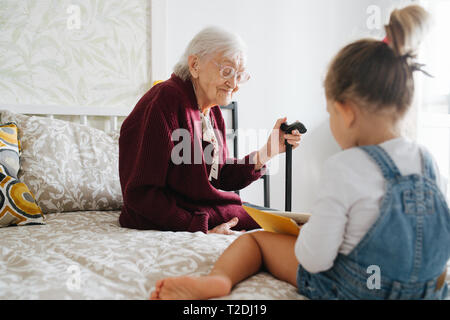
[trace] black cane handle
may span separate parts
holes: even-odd
[[[306,128],[301,122],[297,121],[293,123],[289,125],[290,124],[285,123],[281,124],[281,125],[280,129],[286,133],[289,134],[293,133],[291,132],[297,129],[301,135],[307,132],[307,130]]]

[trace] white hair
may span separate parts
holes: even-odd
[[[188,57],[191,55],[197,55],[200,59],[215,53],[223,52],[223,56],[233,60],[239,57],[245,61],[247,47],[241,38],[237,35],[217,27],[207,27],[199,32],[189,43],[184,53],[174,68],[174,74],[186,81],[191,78],[188,62]]]

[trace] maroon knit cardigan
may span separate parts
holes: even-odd
[[[250,164],[249,160],[253,153],[240,160],[228,159],[227,153],[224,121],[219,106],[211,108],[210,116],[215,130],[219,130],[220,159],[218,180],[208,181],[210,166],[203,153],[209,144],[202,140],[202,129],[200,116],[195,95],[191,81],[184,81],[173,74],[170,79],[155,86],[142,97],[121,127],[119,143],[119,172],[124,204],[119,219],[120,225],[126,228],[198,232],[204,232],[235,217],[240,218],[235,230],[260,228],[244,210],[240,198],[236,193],[228,191],[242,189],[263,175],[265,167],[259,171],[254,171],[254,164]],[[172,162],[172,149],[182,140],[172,138],[172,133],[178,128],[184,128],[190,133],[191,161],[179,164]],[[185,156],[184,150],[176,149],[178,154]],[[195,147],[201,146],[200,153],[196,153]]]

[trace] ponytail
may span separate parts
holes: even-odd
[[[387,42],[397,56],[403,56],[407,55],[416,58],[418,49],[429,28],[430,15],[420,6],[416,5],[412,5],[404,8],[395,10],[391,13],[389,22],[385,27]]]
[[[404,60],[410,67],[412,71],[420,71],[428,76],[433,77],[421,68],[425,65],[416,62],[419,47],[429,30],[431,17],[428,12],[418,5],[412,5],[404,8],[395,10],[391,13],[389,23],[385,25],[386,37],[385,43],[390,47],[399,58]]]
[[[385,26],[386,34],[385,42],[368,39],[359,40],[346,46],[339,52],[330,65],[324,84],[327,98],[339,102],[353,101],[358,105],[367,108],[374,112],[389,108],[395,108],[398,115],[403,115],[412,102],[414,91],[413,71],[422,70],[422,65],[415,61],[419,46],[428,28],[429,15],[421,6],[413,5],[399,10],[395,10],[391,13],[389,24]]]

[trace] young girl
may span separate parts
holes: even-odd
[[[415,143],[400,135],[400,121],[412,103],[414,87],[412,72],[421,68],[414,62],[415,52],[428,19],[428,13],[419,6],[411,6],[393,12],[386,28],[387,37],[384,41],[366,40],[357,41],[343,48],[331,64],[324,84],[332,134],[343,150],[325,162],[322,183],[309,221],[303,226],[297,239],[292,236],[260,231],[244,234],[234,241],[219,258],[209,275],[202,277],[179,277],[160,280],[151,295],[151,299],[205,299],[228,295],[235,284],[262,270],[266,270],[276,277],[297,287],[299,293],[311,299],[442,299],[448,294],[444,271],[450,255],[450,212],[442,191],[439,187],[439,172],[430,154]]]

